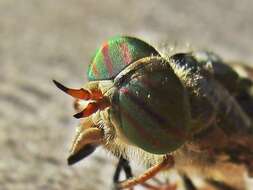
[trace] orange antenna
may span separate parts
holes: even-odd
[[[110,106],[109,100],[107,98],[103,97],[103,98],[95,102],[90,102],[84,110],[74,115],[75,118],[80,118],[87,117],[91,115],[97,111],[99,110],[103,110],[108,107]]]
[[[80,89],[71,89],[66,87],[60,83],[54,80],[53,79],[54,84],[61,90],[66,93],[75,98],[87,100],[91,99],[91,95],[92,96],[90,92],[89,91],[82,88]]]
[[[86,108],[82,111],[74,115],[75,118],[80,118],[87,117],[99,110],[102,110],[110,106],[110,102],[108,98],[103,95],[100,89],[89,89],[90,91],[87,90],[82,88],[80,89],[71,89],[66,87],[60,83],[54,80],[53,81],[54,83],[59,89],[75,98],[79,99],[88,100],[94,100],[94,103],[93,101],[89,103],[88,104]]]
[[[91,115],[97,111],[98,111],[99,107],[99,106],[96,102],[92,102],[88,104],[86,108],[82,111],[74,115],[74,117],[78,119],[78,118],[87,117]]]

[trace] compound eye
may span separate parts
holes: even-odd
[[[157,154],[164,154],[175,150],[187,140],[189,132],[189,125],[188,125],[190,118],[187,95],[184,88],[178,78],[168,64],[164,64],[162,61],[151,60],[154,62],[140,69],[134,73],[134,77],[131,77],[120,86],[118,94],[118,106],[117,110],[120,112],[119,127],[128,140],[137,146],[149,152]]]
[[[156,49],[147,43],[139,39],[133,37],[125,36],[117,36],[112,38],[107,41],[98,49],[89,66],[88,71],[88,81],[101,80],[106,80],[115,78],[119,72],[121,72],[125,67],[142,58],[152,56],[159,55]]]

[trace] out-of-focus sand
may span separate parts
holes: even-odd
[[[236,0],[218,0],[200,1],[196,0],[184,1],[174,1],[160,0],[153,1],[137,0],[113,0],[102,1],[96,0],[53,0],[0,0],[0,151],[0,190],[46,190],[60,190],[65,189],[72,190],[98,190],[109,189],[111,178],[116,160],[99,150],[95,154],[73,167],[67,167],[66,158],[68,154],[68,147],[71,141],[77,121],[70,116],[74,113],[72,109],[72,99],[55,88],[51,80],[56,79],[71,87],[80,87],[86,79],[87,64],[96,47],[109,37],[120,34],[134,35],[156,44],[160,42],[185,45],[189,43],[194,47],[210,49],[218,53],[228,60],[242,60],[249,63],[253,63],[253,11],[253,0],[240,1]]]

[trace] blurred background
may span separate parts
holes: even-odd
[[[0,0],[0,156],[0,190],[7,190],[46,190],[58,190],[62,189],[77,190],[96,190],[109,189],[117,160],[100,149],[92,156],[72,167],[68,167],[66,161],[68,154],[68,149],[78,121],[73,118],[72,99],[61,92],[53,85],[52,79],[56,79],[71,87],[80,87],[86,80],[86,70],[91,56],[99,45],[108,38],[120,34],[132,35],[143,39],[152,44],[177,44],[184,45],[188,44],[196,48],[207,48],[218,53],[226,60],[240,60],[246,63],[253,63],[253,11],[253,0],[240,1],[236,0],[210,0],[206,1],[192,0],[188,1],[166,0],[147,1],[143,0],[109,0],[105,1],[93,0]]]

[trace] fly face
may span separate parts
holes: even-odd
[[[100,125],[101,118],[97,116],[100,112],[104,110],[110,106],[110,101],[108,97],[104,96],[102,92],[98,86],[99,82],[88,83],[86,89],[83,88],[79,89],[71,89],[64,86],[57,81],[53,81],[57,87],[66,93],[75,98],[75,107],[78,113],[73,116],[76,118],[83,118],[80,123],[77,129],[75,138],[74,139],[70,151],[70,155],[68,159],[68,164],[70,165],[75,163],[79,161],[94,152],[97,146],[103,143],[105,138],[104,137],[105,135],[103,130]]]
[[[160,57],[155,49],[141,40],[129,37],[121,37],[110,40],[99,49],[90,66],[88,72],[89,81],[85,87],[78,90],[68,88],[55,81],[56,86],[68,94],[77,99],[75,102],[77,108],[80,112],[74,115],[75,118],[85,118],[78,131],[71,150],[71,155],[68,162],[72,164],[93,152],[98,144],[106,144],[114,143],[113,138],[122,138],[122,140],[147,152],[155,154],[166,154],[175,150],[185,143],[191,136],[191,127],[189,124],[190,117],[188,100],[186,91],[178,78],[166,60]],[[85,107],[81,112],[81,107]]]
[[[104,43],[97,51],[91,62],[87,73],[89,81],[85,87],[78,90],[67,88],[55,81],[56,86],[68,94],[76,98],[75,105],[78,112],[74,117],[79,118],[84,118],[78,128],[76,137],[74,140],[71,150],[71,154],[68,160],[69,164],[73,164],[92,153],[98,144],[109,144],[116,134],[124,138],[116,124],[112,123],[117,114],[111,116],[108,112],[116,113],[115,109],[117,109],[115,105],[115,100],[111,101],[114,96],[114,100],[116,96],[115,94],[118,89],[115,87],[113,80],[122,70],[132,63],[144,57],[147,57],[153,55],[158,55],[158,53],[154,48],[143,41],[132,37],[128,37],[116,37]]]

